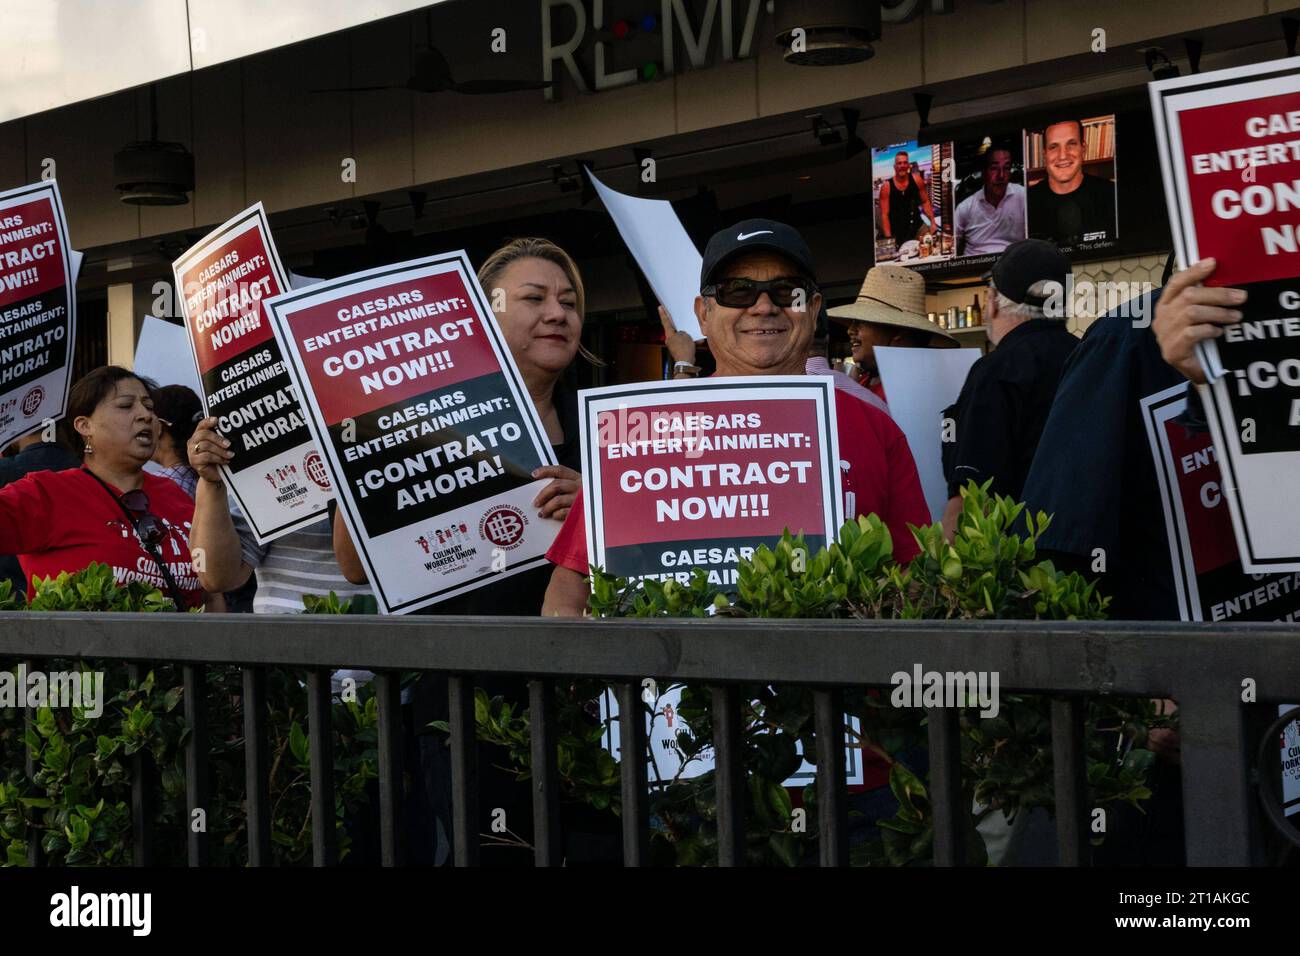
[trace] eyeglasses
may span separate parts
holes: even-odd
[[[748,308],[754,305],[762,293],[767,292],[773,303],[780,308],[800,307],[807,308],[812,295],[816,293],[816,287],[810,280],[789,277],[779,278],[768,281],[761,281],[740,277],[722,279],[716,283],[704,286],[701,290],[701,295],[714,297],[719,305],[729,308]]]
[[[157,546],[164,536],[165,530],[159,518],[148,512],[149,502],[147,496],[142,490],[137,489],[128,492],[121,497],[122,504],[136,519],[136,530],[141,541],[147,548]]]

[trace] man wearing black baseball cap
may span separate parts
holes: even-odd
[[[962,507],[959,489],[972,479],[979,483],[993,478],[991,492],[1019,499],[1066,361],[1079,341],[1065,328],[1070,271],[1069,261],[1052,242],[1028,238],[1009,245],[985,277],[989,284],[985,314],[990,342],[997,348],[973,365],[955,405],[944,413],[955,421],[955,434],[945,434],[943,461],[950,496],[942,523],[951,538]]]
[[[811,251],[797,231],[782,223],[755,218],[715,233],[703,253],[700,296],[695,299],[695,312],[716,364],[715,376],[803,375],[821,303]],[[907,525],[927,525],[930,520],[915,464],[903,433],[886,413],[836,388],[835,394],[844,512],[849,518],[875,513],[890,530],[896,560],[907,562],[920,550]],[[545,616],[582,616],[589,596],[585,516],[580,494],[547,555],[555,567],[542,610]]]

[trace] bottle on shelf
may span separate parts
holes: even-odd
[[[973,300],[973,304],[970,311],[971,319],[970,324],[974,326],[982,326],[982,311],[978,293],[976,293]]]

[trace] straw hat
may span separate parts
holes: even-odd
[[[828,310],[828,316],[845,324],[856,321],[906,328],[931,334],[930,347],[945,347],[958,345],[956,340],[927,318],[925,298],[925,280],[921,275],[905,267],[884,265],[871,268],[867,274],[855,302]]]

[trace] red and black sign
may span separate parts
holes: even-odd
[[[65,410],[75,333],[74,265],[59,191],[52,180],[0,193],[0,448],[41,426],[44,420],[61,418]]]
[[[1300,571],[1300,487],[1293,478],[1300,469],[1300,57],[1151,83],[1150,90],[1175,249],[1181,268],[1212,256],[1217,264],[1206,284],[1245,289],[1242,321],[1198,345],[1198,356],[1211,384],[1204,401],[1224,478],[1224,489],[1243,566],[1251,572]]]
[[[272,241],[263,208],[260,203],[234,217],[197,244],[173,265],[188,334],[204,391],[202,398],[206,415],[218,417],[218,429],[230,440],[234,458],[223,468],[231,489],[262,544],[324,517],[332,491],[328,483],[321,484],[320,473],[310,474],[307,463],[316,452],[279,346],[261,302],[290,288]]]
[[[1236,543],[1217,453],[1207,431],[1192,432],[1177,419],[1186,406],[1185,387],[1179,386],[1145,399],[1143,405],[1164,501],[1175,583],[1182,617],[1188,620],[1220,621],[1227,620],[1287,621],[1300,620],[1300,573],[1249,574],[1244,571]]]
[[[688,580],[694,568],[703,568],[717,587],[735,588],[737,564],[762,544],[773,545],[787,529],[803,536],[811,554],[828,544],[839,527],[839,477],[833,397],[828,379],[768,377],[710,379],[697,382],[639,384],[582,392],[584,505],[587,509],[588,550],[593,564],[617,576]]]
[[[540,565],[558,523],[527,514],[539,483],[530,476],[537,467],[554,463],[552,450],[463,252],[396,265],[314,285],[274,299],[267,306],[309,412],[347,520],[383,611],[404,613],[476,587],[499,575]]]

